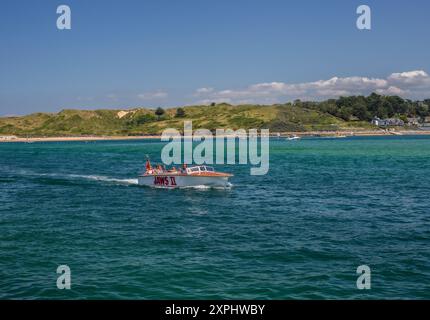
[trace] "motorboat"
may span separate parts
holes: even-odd
[[[160,165],[153,168],[148,160],[146,164],[146,171],[138,177],[138,183],[139,185],[163,188],[199,187],[201,186],[206,187],[228,187],[230,184],[228,180],[233,176],[232,174],[215,171],[213,167],[204,165],[188,166],[184,165],[179,170],[174,167],[167,169]]]

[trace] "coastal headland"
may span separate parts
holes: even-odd
[[[246,104],[242,105],[233,105],[226,103],[219,103],[171,108],[145,108],[103,109],[95,110],[65,109],[56,113],[34,113],[29,115],[0,117],[0,141],[76,141],[158,139],[164,130],[174,128],[183,134],[184,121],[192,121],[193,130],[204,129],[214,132],[218,129],[246,130],[255,129],[269,129],[272,135],[281,137],[290,135],[307,136],[343,136],[420,135],[430,134],[430,100],[416,101],[406,100],[396,96],[384,96],[373,93],[367,97],[361,96],[342,97],[318,102],[296,101],[283,104],[263,105]]]

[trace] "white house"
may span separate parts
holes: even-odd
[[[383,119],[377,118],[379,117],[374,117],[371,122],[371,124],[382,127],[391,126],[403,126],[405,125],[404,121],[396,118]]]

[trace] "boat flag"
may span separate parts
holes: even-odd
[[[146,164],[146,170],[151,170],[152,169],[149,159],[147,159]]]

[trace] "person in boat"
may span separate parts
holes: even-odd
[[[160,174],[161,173],[163,172],[161,165],[158,164],[157,167],[156,173]]]
[[[182,166],[181,172],[184,173],[186,173],[187,166],[185,162]]]
[[[146,167],[146,174],[152,174],[153,172],[153,170],[150,162],[149,159],[146,162],[145,169]]]
[[[174,166],[169,170],[167,171],[171,173],[176,173],[177,171],[177,170]]]

